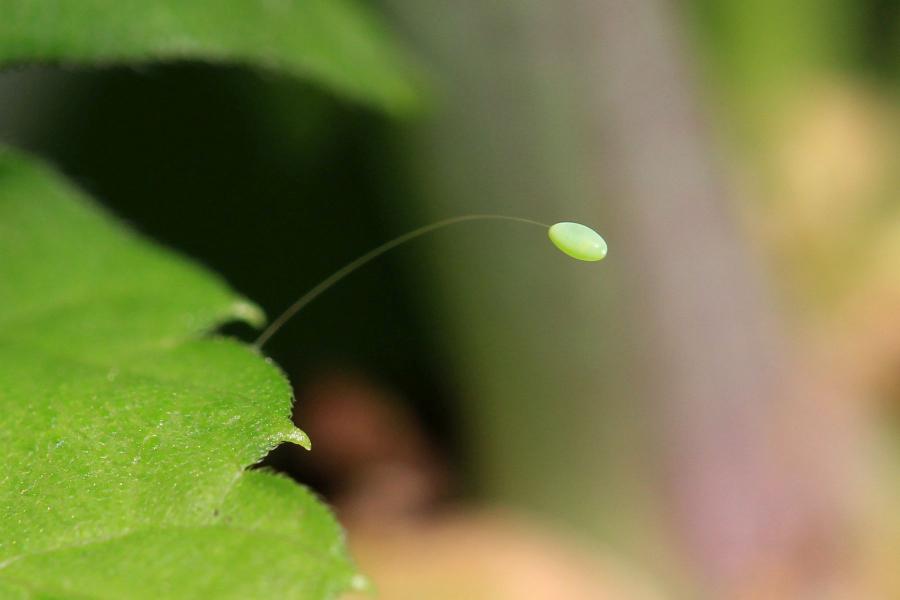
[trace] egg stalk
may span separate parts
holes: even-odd
[[[512,216],[492,214],[471,214],[448,218],[414,229],[376,247],[348,263],[324,279],[300,297],[267,327],[253,343],[253,347],[259,349],[296,314],[318,297],[350,274],[389,251],[412,240],[442,228],[464,222],[486,220],[503,220],[529,224],[548,229],[550,225],[529,219]]]

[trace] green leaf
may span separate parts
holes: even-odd
[[[359,580],[344,550],[342,532],[330,514],[306,489],[268,472],[245,470],[281,442],[309,443],[290,421],[291,389],[282,373],[248,346],[209,333],[230,318],[260,322],[260,310],[231,292],[224,282],[178,256],[147,241],[123,227],[49,169],[11,151],[0,148],[0,458],[0,598],[331,598]]]
[[[374,17],[352,0],[4,0],[0,20],[0,64],[51,62],[101,64],[186,59],[241,62],[259,65],[314,79],[350,97],[371,102],[398,112],[415,105],[417,93],[411,79],[409,65]]]

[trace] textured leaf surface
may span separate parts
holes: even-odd
[[[308,442],[290,421],[291,389],[279,370],[246,346],[208,333],[226,319],[260,320],[260,312],[202,269],[128,231],[50,170],[8,150],[0,149],[0,465],[0,598],[330,598],[351,585],[355,574],[344,551],[341,531],[329,513],[308,491],[271,473],[245,470],[282,441]]]
[[[0,12],[0,64],[44,61],[93,64],[128,63],[177,59],[248,62],[311,77],[349,96],[377,103],[389,109],[403,110],[415,102],[415,92],[409,78],[410,69],[376,21],[353,0],[4,0]]]

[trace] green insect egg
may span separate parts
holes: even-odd
[[[561,222],[553,225],[549,228],[548,235],[553,244],[564,253],[575,259],[585,261],[599,261],[607,255],[607,245],[604,239],[592,229],[582,224],[569,222]]]

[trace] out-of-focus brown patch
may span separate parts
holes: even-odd
[[[383,520],[405,519],[427,512],[447,495],[450,484],[448,468],[440,459],[418,424],[390,391],[359,374],[342,372],[333,372],[322,375],[300,391],[300,412],[298,420],[314,442],[315,469],[327,479],[333,492],[331,500],[345,519],[363,519],[374,517]]]

